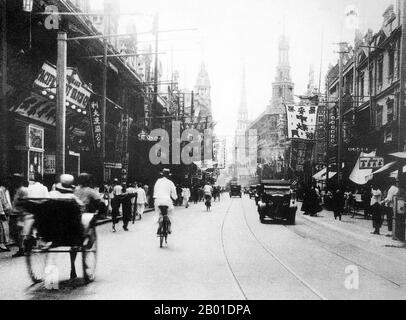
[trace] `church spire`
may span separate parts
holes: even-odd
[[[241,95],[240,106],[238,112],[238,129],[240,130],[244,130],[247,128],[248,124],[248,113],[247,102],[246,81],[246,73],[245,64],[243,65],[242,76],[242,80]]]

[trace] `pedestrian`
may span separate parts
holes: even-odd
[[[341,222],[342,218],[342,213],[344,209],[344,195],[341,190],[342,189],[337,189],[333,195],[332,204],[333,211],[335,220],[337,220],[338,217]]]
[[[74,190],[74,195],[80,199],[84,206],[84,211],[87,213],[95,213],[99,211],[103,202],[99,192],[92,188],[91,187],[91,182],[92,178],[90,174],[83,173],[78,176],[78,187]]]
[[[145,194],[147,198],[147,202],[149,208],[150,206],[151,208],[152,204],[153,197],[151,197],[150,193],[149,189],[150,190],[148,183],[145,183],[143,187]]]
[[[198,202],[199,194],[199,190],[197,185],[194,185],[192,188],[192,196],[194,204],[197,204]]]
[[[381,205],[382,199],[382,193],[377,184],[375,182],[372,187],[371,194],[372,195],[370,205],[370,211],[372,215],[372,218],[374,231],[370,233],[379,235],[380,233],[380,229],[382,225],[382,209]]]
[[[386,212],[388,228],[388,232],[392,232],[393,230],[393,220],[395,204],[395,198],[398,194],[399,192],[398,181],[394,178],[393,177],[390,184],[390,188],[388,189],[386,198],[385,198],[384,202],[386,206],[385,212]],[[391,236],[390,234],[387,236]]]
[[[23,235],[24,224],[25,224],[24,210],[21,205],[21,201],[28,197],[27,183],[26,182],[21,174],[14,174],[12,177],[12,190],[10,195],[13,199],[12,208],[12,215],[14,219],[15,227],[14,237],[19,249],[12,257],[19,257],[24,256]]]
[[[361,196],[362,204],[364,211],[364,219],[366,220],[368,219],[370,214],[370,210],[371,194],[369,188],[365,187],[363,191]]]
[[[137,189],[136,190],[137,184],[135,183],[130,183],[127,189],[128,194],[130,195],[131,203],[131,216],[132,224],[135,224],[136,214],[137,216],[136,207]]]
[[[29,184],[27,190],[29,199],[30,198],[37,198],[39,199],[48,198],[48,191],[47,187],[43,184],[43,180],[41,175],[39,173],[35,173],[33,179],[29,179]]]
[[[123,223],[123,227],[124,231],[129,231],[128,226],[128,225],[131,220],[131,198],[136,196],[134,195],[136,194],[130,194],[128,191],[127,184],[124,182],[122,185],[122,193],[120,196],[120,200],[122,207]]]
[[[113,184],[113,186],[111,196],[112,216],[112,221],[113,227],[112,225],[113,232],[117,232],[116,231],[115,225],[118,223],[118,219],[121,202],[120,201],[120,197],[122,193],[122,186],[119,184],[118,179],[114,179]]]
[[[182,193],[183,203],[186,209],[187,208],[189,207],[189,200],[191,196],[191,192],[189,188],[188,187],[184,187],[182,190]]]
[[[144,211],[148,201],[146,196],[145,191],[142,187],[142,185],[143,184],[139,183],[137,191],[136,202],[136,209],[137,215],[138,215],[140,220],[142,219]]]
[[[178,184],[177,186],[176,184],[177,200],[175,204],[175,205],[179,206],[182,205],[183,201],[182,194],[183,190],[181,186]]]
[[[11,250],[8,248],[9,240],[9,216],[11,209],[11,204],[7,195],[8,191],[6,185],[6,183],[2,183],[0,180],[0,252],[8,252]]]

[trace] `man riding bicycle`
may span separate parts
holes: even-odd
[[[154,196],[153,194],[154,199],[155,211],[159,214],[158,219],[159,227],[157,233],[159,235],[163,218],[163,211],[167,210],[168,213],[170,213],[174,210],[173,201],[177,201],[177,195],[176,188],[173,182],[169,179],[170,173],[170,169],[165,169],[161,173],[162,177],[158,179],[154,187]],[[171,223],[169,223],[168,229],[168,233],[171,234]]]

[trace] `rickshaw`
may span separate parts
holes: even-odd
[[[21,204],[25,212],[25,225],[28,226],[24,241],[24,247],[29,276],[34,283],[38,283],[45,280],[45,271],[49,255],[53,253],[70,253],[71,259],[71,274],[76,272],[74,263],[76,258],[77,253],[82,253],[82,257],[83,277],[86,283],[94,282],[97,258],[97,239],[95,214],[89,213],[82,213],[80,207],[74,199],[24,199]]]

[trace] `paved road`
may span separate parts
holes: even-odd
[[[56,261],[60,272],[61,282],[59,291],[47,291],[41,284],[30,288],[24,258],[10,259],[9,254],[0,254],[0,299],[173,299],[212,300],[270,299],[406,299],[406,250],[387,238],[370,235],[367,228],[357,225],[357,220],[352,223],[333,221],[326,212],[318,218],[304,217],[298,213],[296,226],[285,226],[280,223],[271,222],[260,224],[254,202],[248,198],[236,199],[224,198],[222,202],[214,204],[211,213],[204,212],[203,204],[193,205],[188,209],[177,208],[174,219],[174,232],[169,238],[168,247],[161,249],[155,235],[156,227],[153,213],[147,213],[142,220],[131,226],[130,232],[119,231],[112,234],[110,225],[98,226],[99,250],[97,280],[86,287],[81,280],[69,281],[68,256],[64,254],[57,254]],[[345,284],[357,284],[348,276],[355,276],[359,272],[359,289],[348,289]]]

